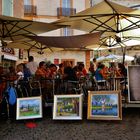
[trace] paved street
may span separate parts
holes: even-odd
[[[37,127],[33,128],[27,128],[25,124],[29,121],[12,121],[14,122],[6,121],[0,121],[0,140],[140,140],[140,109],[138,108],[127,108],[123,109],[123,120],[121,121],[99,121],[87,120],[86,117],[86,109],[85,109],[82,121],[56,121],[52,120],[51,112],[49,110],[49,114],[45,113],[43,119],[37,119],[33,121],[37,124]]]

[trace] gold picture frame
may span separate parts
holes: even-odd
[[[122,106],[121,95],[120,91],[89,91],[88,94],[88,108],[87,119],[94,120],[122,120]]]

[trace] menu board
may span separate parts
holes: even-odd
[[[130,103],[140,103],[140,65],[130,65],[132,66],[128,66],[128,98]]]

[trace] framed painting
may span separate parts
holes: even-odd
[[[100,120],[122,120],[122,106],[121,95],[120,91],[89,91],[88,94],[88,112],[87,119]]]
[[[132,66],[128,66],[128,99],[129,103],[140,103],[140,92],[139,94],[140,88],[140,84],[139,86],[140,80],[140,65],[130,65]]]
[[[37,96],[39,97],[31,97],[21,98],[17,98],[17,102],[16,113],[16,118],[17,120],[26,119],[42,118],[42,100],[41,96]]]
[[[81,93],[80,95],[76,94],[78,95],[54,95],[54,99],[53,114],[53,119],[56,120],[81,120],[82,118],[82,97]]]

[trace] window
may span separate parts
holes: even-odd
[[[71,13],[72,11],[72,7],[71,9],[72,5],[72,0],[62,0],[62,9],[63,7],[62,11],[62,15],[68,15],[66,16],[73,14]],[[69,28],[63,28],[62,35],[64,36],[68,36],[72,35],[72,30]]]
[[[24,13],[25,15],[29,15],[32,16],[37,14],[37,8],[34,4],[33,6],[33,0],[24,0]]]
[[[62,7],[65,8],[71,8],[71,0],[62,0]]]
[[[94,5],[94,0],[90,0],[90,7],[93,7]]]
[[[11,16],[13,16],[13,0],[2,0],[2,15]]]
[[[24,0],[24,5],[31,5],[32,4],[32,0]]]
[[[68,16],[72,15],[76,13],[76,8],[72,8],[72,0],[61,0],[61,4],[59,5],[62,7],[58,7],[57,10],[57,15],[58,17],[63,16]]]

